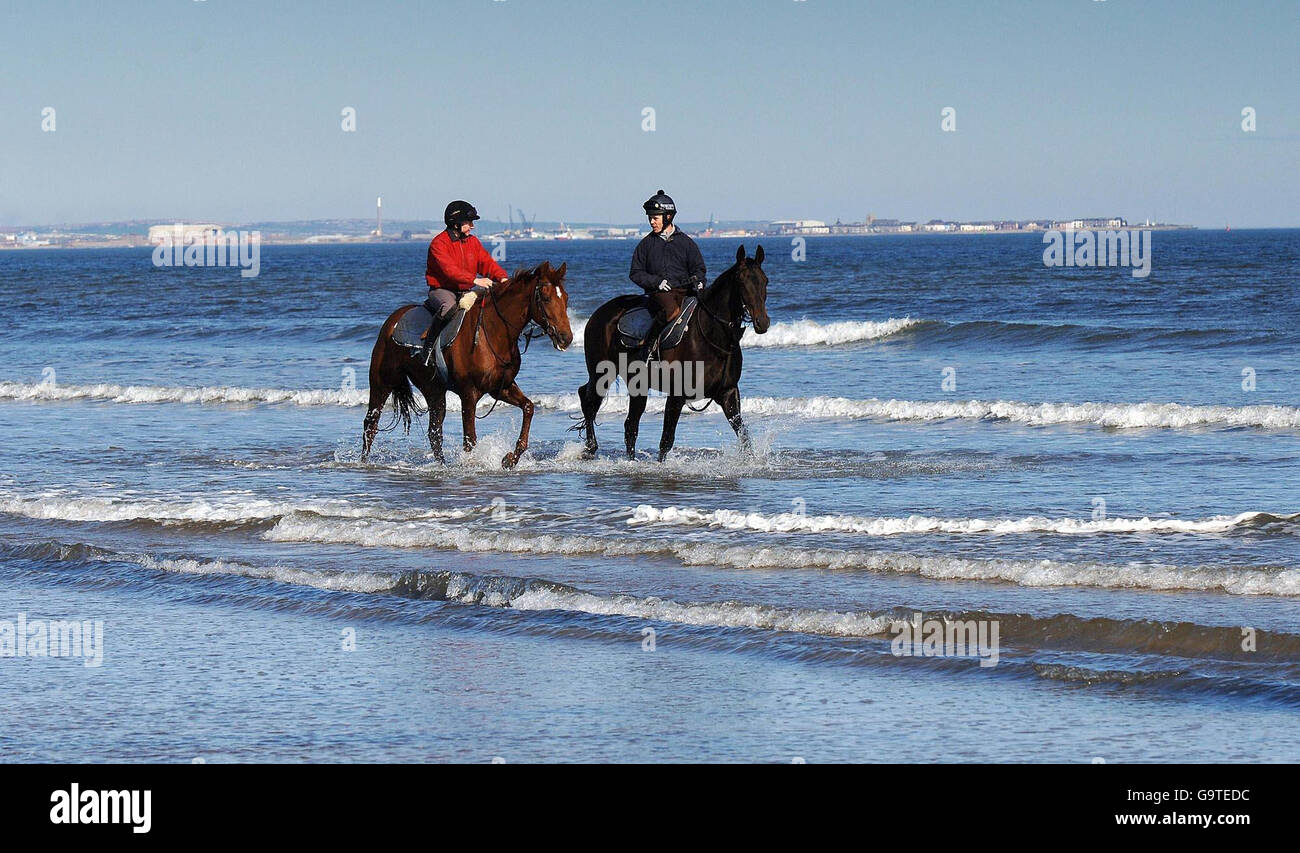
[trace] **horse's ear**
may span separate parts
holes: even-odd
[[[536,269],[536,273],[540,276],[545,276],[549,274],[551,268],[548,260],[539,265]]]
[[[567,271],[567,261],[562,263],[561,267],[557,271],[556,269],[556,274],[553,280],[557,282],[563,279]]]
[[[763,261],[765,256],[763,248],[760,243],[757,247],[755,255],[755,260],[756,264],[761,265]]]
[[[745,249],[742,243],[738,248],[736,256],[736,262],[739,263],[745,260],[746,256]]]

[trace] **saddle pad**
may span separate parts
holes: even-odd
[[[648,307],[636,307],[624,313],[620,318],[617,328],[624,346],[634,347],[643,345],[653,323],[653,313]],[[660,349],[670,349],[678,345],[688,330],[689,324],[698,303],[696,297],[686,297],[679,317],[660,334]]]
[[[422,304],[407,311],[394,327],[392,338],[398,345],[411,348],[421,348],[425,343],[422,337],[433,321],[433,316]],[[449,321],[442,330],[439,337],[440,348],[446,348],[454,341],[463,323],[465,312],[454,308]]]
[[[637,307],[624,312],[618,322],[617,328],[620,335],[627,341],[638,345],[643,342],[651,327],[653,320],[653,316],[650,310],[644,307]]]

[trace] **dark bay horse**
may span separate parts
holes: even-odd
[[[746,314],[752,319],[754,330],[761,335],[767,331],[770,322],[765,305],[768,279],[761,267],[765,254],[760,244],[753,259],[747,258],[743,244],[736,253],[736,262],[699,295],[699,305],[679,346],[660,352],[660,368],[647,370],[651,387],[668,393],[658,457],[662,463],[673,446],[677,422],[689,395],[680,380],[689,374],[700,378],[690,389],[689,399],[718,402],[747,453],[752,447],[741,417],[738,384],[741,375],[742,357],[740,342]],[[585,326],[584,344],[589,381],[578,389],[584,422],[576,426],[585,436],[585,458],[596,454],[595,418],[615,372],[629,387],[629,410],[623,431],[628,458],[633,458],[640,420],[649,398],[647,393],[634,393],[629,368],[645,367],[622,345],[617,330],[618,320],[626,311],[642,303],[642,296],[628,295],[614,298],[597,309]]]
[[[528,435],[534,407],[515,382],[522,361],[517,341],[530,322],[538,324],[559,351],[568,348],[573,338],[568,317],[568,296],[563,286],[567,263],[554,270],[547,261],[534,269],[517,271],[511,278],[491,288],[466,313],[460,332],[445,353],[450,389],[440,379],[437,370],[415,357],[413,351],[392,341],[393,330],[401,317],[415,305],[405,305],[393,312],[383,324],[373,350],[369,372],[370,396],[363,429],[363,460],[368,456],[386,400],[393,395],[399,417],[408,431],[415,406],[412,384],[422,392],[429,410],[428,438],[435,457],[443,463],[442,434],[447,389],[456,392],[461,399],[464,450],[472,450],[476,443],[476,406],[485,393],[522,409],[522,428],[514,450],[503,457],[502,467],[513,467],[528,447]]]

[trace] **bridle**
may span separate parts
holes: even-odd
[[[486,296],[508,333],[508,340],[517,341],[531,323],[539,328],[535,335],[530,329],[525,338],[525,344],[523,352],[527,352],[531,340],[545,336],[555,339],[559,332],[545,321],[545,314],[541,309],[541,289],[548,283],[545,278],[539,275],[529,299],[529,311],[524,323],[517,332],[512,330],[509,322],[500,310],[499,301],[490,289]],[[502,358],[488,337],[487,344],[498,364],[509,365],[511,360]],[[476,325],[473,344],[476,346],[479,340],[485,310],[481,310]]]
[[[546,322],[546,315],[541,306],[541,291],[547,282],[539,276],[539,281],[535,286],[530,298],[528,321],[521,332],[522,334],[530,322],[538,327],[535,334],[530,329],[525,336],[524,352],[526,353],[531,340],[545,336],[554,340],[559,335],[558,330]]]
[[[713,348],[724,355],[729,357],[739,345],[742,336],[746,327],[746,322],[753,322],[737,284],[737,298],[740,304],[740,310],[737,317],[725,318],[719,316],[711,310],[704,299],[698,300],[698,305],[715,323],[730,331],[728,346],[724,347],[719,345],[710,339],[706,331],[701,328],[701,337]]]

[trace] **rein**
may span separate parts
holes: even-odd
[[[710,309],[705,300],[700,299],[697,304],[717,324],[731,331],[729,347],[724,348],[713,342],[709,337],[708,333],[701,328],[700,332],[702,339],[715,350],[725,355],[724,368],[729,362],[731,356],[739,346],[741,337],[745,328],[744,324],[747,316],[747,312],[742,299],[739,319],[725,319],[719,316]],[[709,399],[698,409],[687,403],[686,408],[693,412],[700,413],[707,409],[713,401]]]
[[[534,338],[553,334],[552,330],[548,329],[544,323],[535,319],[535,315],[539,314],[538,307],[543,281],[539,280],[534,286],[530,299],[528,316],[518,332],[512,332],[510,324],[501,311],[498,300],[490,289],[484,298],[490,301],[497,315],[508,334],[507,340],[517,341],[520,335],[524,333],[530,324],[537,324],[539,331],[535,335],[530,331],[525,337],[524,353]],[[491,337],[485,338],[489,349],[498,365],[507,366],[512,362],[508,359],[503,359],[492,344]],[[478,342],[486,309],[484,305],[480,310],[476,323],[472,349]],[[483,419],[490,415],[500,400],[494,396],[494,402],[487,412],[482,415],[475,415],[479,419]]]
[[[534,286],[530,299],[528,316],[518,332],[513,332],[508,321],[501,311],[498,301],[490,289],[487,296],[508,334],[507,339],[517,341],[530,324],[536,324],[539,332],[534,335],[530,329],[525,338],[524,353],[533,339],[546,335],[553,335],[554,331],[535,318],[539,314],[538,305],[543,281],[538,281]],[[474,346],[478,344],[485,309],[481,309],[476,324],[474,339]],[[492,343],[490,337],[487,340],[488,347],[499,364],[508,365],[510,360],[501,358]]]
[[[742,303],[740,319],[725,319],[719,316],[711,310],[704,299],[700,299],[697,304],[717,324],[732,331],[730,346],[725,348],[713,342],[705,332],[701,329],[701,335],[706,342],[717,351],[728,357],[735,351],[743,334],[746,311]]]

